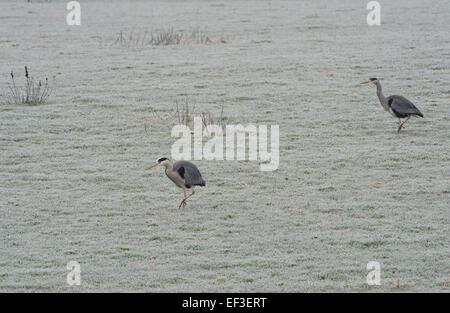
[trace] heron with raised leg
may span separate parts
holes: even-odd
[[[167,177],[178,187],[182,189],[184,193],[184,197],[180,204],[178,208],[185,207],[186,205],[186,200],[194,194],[194,186],[205,186],[206,184],[201,175],[197,167],[193,163],[186,161],[182,160],[175,162],[173,165],[168,158],[163,157],[158,159],[156,163],[147,167],[146,170],[148,170],[157,166],[164,166]],[[192,192],[188,197],[185,189],[192,189]]]
[[[382,88],[380,83],[377,78],[370,78],[370,80],[359,83],[362,84],[369,84],[374,83],[377,87],[377,95],[383,108],[396,118],[398,118],[398,127],[397,132],[399,133],[405,123],[409,120],[411,116],[419,116],[423,118],[424,116],[416,106],[410,101],[404,97],[396,95],[385,97],[382,92]],[[405,118],[403,122],[400,119]]]

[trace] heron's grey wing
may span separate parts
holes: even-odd
[[[396,95],[392,95],[394,96],[389,96],[387,99],[389,105],[392,109],[393,110],[401,114],[408,114],[417,115],[423,117],[423,115],[417,107],[410,101],[404,97]]]
[[[173,168],[175,170],[184,178],[186,186],[187,185],[196,185],[205,186],[205,182],[202,177],[197,167],[193,164],[187,161],[178,161],[174,163]]]

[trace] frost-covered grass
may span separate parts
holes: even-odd
[[[445,1],[412,4],[403,0],[384,5],[382,27],[368,27],[365,23],[365,6],[358,1],[338,1],[229,2],[189,1],[182,7],[173,2],[122,2],[90,1],[82,4],[82,27],[63,26],[65,6],[57,1],[43,4],[0,2],[3,36],[0,42],[0,73],[18,72],[25,63],[36,73],[55,73],[57,84],[49,105],[34,106],[0,105],[0,292],[136,291],[140,292],[187,291],[193,292],[288,291],[396,292],[449,291],[449,208],[450,148],[448,92],[449,71],[448,36],[450,17]],[[196,161],[208,186],[198,189],[184,210],[177,209],[183,193],[168,180],[162,169],[143,170],[159,156],[169,156],[174,139],[162,120],[146,130],[146,119],[154,112],[172,112],[175,101],[188,96],[199,112],[219,112],[223,103],[227,117],[235,123],[280,124],[280,168],[274,172],[260,172],[258,162]],[[97,38],[119,32],[126,25],[138,25],[152,29],[171,22],[176,29],[188,29],[194,20],[200,28],[206,27],[215,39],[222,33],[234,37],[227,45],[180,45],[158,46],[147,49],[99,46]],[[386,95],[401,94],[412,100],[425,115],[425,119],[411,119],[400,134],[396,134],[396,121],[380,107],[374,89],[358,83],[371,77],[380,77]],[[78,287],[66,285],[66,264],[73,260],[80,262],[82,284]],[[381,286],[369,287],[365,282],[367,262],[381,262]],[[0,86],[6,86],[10,77],[0,75]]]

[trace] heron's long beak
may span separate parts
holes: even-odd
[[[359,83],[362,84],[368,84],[372,82],[373,81],[368,80],[370,81],[366,81]]]
[[[146,170],[148,170],[159,165],[159,163],[157,163],[152,165],[151,165],[146,168]]]

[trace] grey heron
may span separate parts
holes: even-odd
[[[206,184],[202,177],[200,172],[196,166],[192,163],[187,161],[182,160],[175,162],[173,165],[167,157],[162,157],[158,159],[156,163],[147,167],[146,170],[150,169],[157,166],[164,166],[167,177],[178,187],[182,189],[184,193],[184,197],[180,204],[178,208],[185,207],[186,205],[186,200],[194,194],[194,186],[205,186]],[[192,189],[192,192],[188,197],[186,193],[186,189]]]
[[[410,101],[402,96],[394,95],[387,97],[383,96],[381,84],[377,78],[370,78],[370,80],[359,83],[362,84],[367,84],[374,83],[377,87],[377,95],[383,108],[396,118],[398,118],[398,127],[397,132],[399,133],[405,123],[409,120],[411,116],[419,116],[423,118],[424,116],[416,106]],[[406,118],[402,123],[401,118]]]

